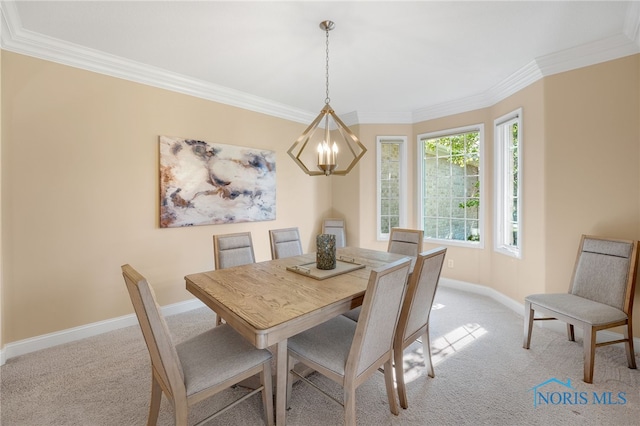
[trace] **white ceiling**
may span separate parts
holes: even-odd
[[[300,121],[316,115],[325,104],[325,35],[318,23],[328,19],[337,23],[330,35],[330,102],[339,114],[346,114],[355,122],[409,122],[490,105],[543,76],[640,52],[640,1],[546,1],[542,2],[450,1],[354,1],[348,2],[326,1],[165,1],[68,1],[3,1],[2,48],[9,50],[175,90]]]

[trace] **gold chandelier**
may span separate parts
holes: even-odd
[[[334,22],[327,20],[321,22],[319,26],[326,34],[326,92],[325,105],[319,114],[288,150],[289,155],[305,173],[311,176],[324,175],[346,175],[355,165],[366,152],[366,148],[357,137],[338,117],[329,103],[329,32],[335,28]],[[339,153],[341,161],[351,160],[344,169],[339,169],[338,160]],[[305,150],[309,144],[317,145],[317,149],[313,152],[309,149]],[[321,123],[325,124],[323,132],[316,132]],[[315,164],[318,170],[312,170],[305,164]]]

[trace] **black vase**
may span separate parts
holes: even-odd
[[[336,239],[334,234],[319,234],[316,239],[317,250],[316,255],[316,265],[318,269],[325,270],[336,269]]]

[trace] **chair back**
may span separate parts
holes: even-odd
[[[423,252],[419,254],[413,271],[409,279],[401,311],[400,318],[396,333],[397,342],[415,341],[417,337],[423,334],[427,327],[443,264],[447,249],[441,247],[432,250]]]
[[[272,259],[276,259],[302,255],[303,253],[298,227],[294,228],[290,228],[270,230],[269,232],[271,248]]]
[[[392,228],[390,234],[388,247],[387,251],[391,253],[395,253],[415,257],[422,251],[423,238],[424,232],[421,230],[414,229]]]
[[[393,339],[399,317],[400,309],[402,303],[411,262],[407,257],[372,270],[365,294],[360,315],[357,324],[355,334],[346,364],[345,375],[352,375],[356,377],[371,370],[376,370],[379,365],[378,360],[386,354],[391,354],[393,346]]]
[[[175,347],[171,339],[168,327],[157,303],[153,289],[142,275],[129,265],[127,264],[121,267],[124,279],[149,352],[153,369],[158,373],[163,388],[173,397],[179,392],[186,393],[184,382],[184,373]]]
[[[251,234],[250,232],[244,232],[242,233],[237,233],[213,236],[214,258],[215,269],[223,269],[253,263],[255,263],[255,258]]]
[[[343,219],[331,218],[326,218],[323,222],[322,234],[332,234],[336,236],[336,248],[341,248],[346,246],[346,241],[345,222]]]
[[[612,306],[628,314],[632,311],[636,277],[636,271],[638,259],[638,241],[608,239],[592,236],[583,235],[579,249],[569,292],[575,295]]]

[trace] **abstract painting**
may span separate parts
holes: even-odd
[[[160,224],[161,228],[274,220],[276,212],[276,177],[275,152],[232,145],[208,143],[198,140],[159,136],[160,154]]]

